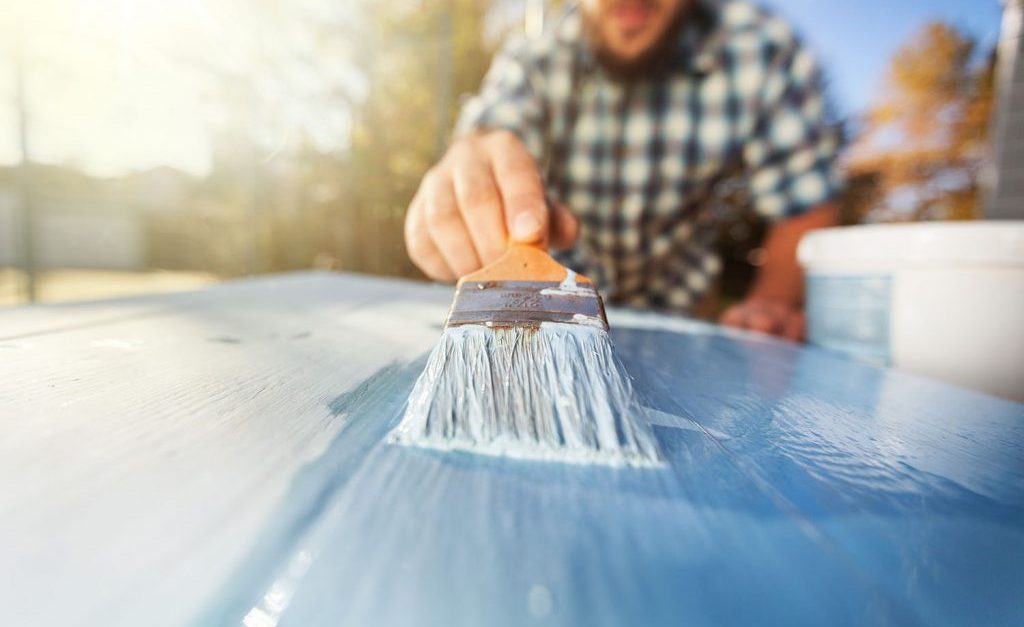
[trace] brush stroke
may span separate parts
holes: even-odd
[[[390,445],[383,438],[402,410],[394,398],[380,397],[380,405],[352,407],[368,430],[363,440],[344,436],[303,475],[303,480],[332,486],[319,507],[316,521],[279,559],[270,579],[240,581],[221,617],[228,624],[302,626],[347,624],[400,625],[513,625],[860,624],[941,625],[976,620],[989,624],[1014,624],[1022,615],[1015,593],[1024,582],[1024,496],[1011,485],[1022,477],[1014,459],[1024,447],[1021,406],[988,399],[981,414],[961,411],[981,402],[976,395],[839,360],[825,353],[739,342],[730,338],[641,329],[614,331],[619,353],[634,379],[667,465],[651,469],[529,461]],[[973,435],[972,440],[945,449],[931,435],[948,431]],[[362,460],[335,483],[331,466],[354,455]],[[886,384],[907,393],[897,404],[886,398]],[[396,388],[411,385],[408,368],[395,376]],[[926,450],[940,454],[941,466],[924,459]],[[975,460],[981,454],[991,455],[988,467]],[[909,409],[929,406],[927,416]],[[839,369],[845,380],[827,374]]]

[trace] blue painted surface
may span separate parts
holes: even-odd
[[[1024,406],[907,375],[848,361],[822,350],[720,335],[709,327],[687,332],[619,327],[612,331],[618,353],[633,376],[670,465],[664,469],[615,469],[517,461],[399,447],[384,442],[424,361],[394,365],[326,404],[350,421],[326,452],[298,476],[257,545],[197,624],[364,625],[688,625],[700,624],[861,625],[1023,624],[1024,613]]]

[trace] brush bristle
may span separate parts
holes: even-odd
[[[525,326],[493,328],[477,325],[447,327],[413,389],[403,419],[389,437],[392,442],[425,447],[523,458],[620,465],[659,465],[660,454],[649,427],[639,417],[639,409],[630,380],[613,353],[610,338],[605,330],[577,324],[544,323],[538,327]]]

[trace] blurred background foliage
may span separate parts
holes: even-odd
[[[419,276],[405,254],[402,232],[403,215],[421,177],[443,151],[461,100],[477,88],[496,47],[509,32],[536,27],[543,0],[181,0],[38,0],[33,3],[9,3],[0,14],[0,37],[11,71],[0,83],[0,94],[10,106],[0,124],[0,274],[0,304],[22,302],[32,293],[42,301],[197,285],[216,279],[310,267],[408,277]],[[923,26],[893,57],[884,88],[867,114],[841,121],[850,148],[844,162],[850,184],[842,203],[845,222],[977,217],[991,106],[993,54],[952,25],[936,21]],[[762,227],[746,214],[742,187],[722,194],[719,201],[736,210],[723,227],[722,249],[727,259],[726,294],[741,292],[756,261]],[[61,152],[59,138],[73,136],[90,148],[86,156]],[[21,269],[30,263],[37,268],[34,282]],[[146,103],[160,101],[156,117]],[[561,2],[547,3],[549,17]]]
[[[849,175],[861,196],[848,198],[849,220],[970,219],[979,217],[983,168],[988,157],[988,136],[993,103],[995,56],[990,50],[976,63],[976,42],[953,26],[939,22],[927,23],[894,55],[885,80],[885,88],[877,101],[867,112],[847,155]]]

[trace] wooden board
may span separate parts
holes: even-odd
[[[399,447],[382,442],[439,333],[451,288],[351,276],[302,274],[230,284],[200,292],[0,312],[0,597],[8,624],[29,625],[496,625],[964,623],[1019,624],[1024,618],[1024,406],[896,372],[863,366],[824,352],[682,320],[611,311],[616,350],[634,377],[670,466],[659,470],[622,470],[512,461]]]

